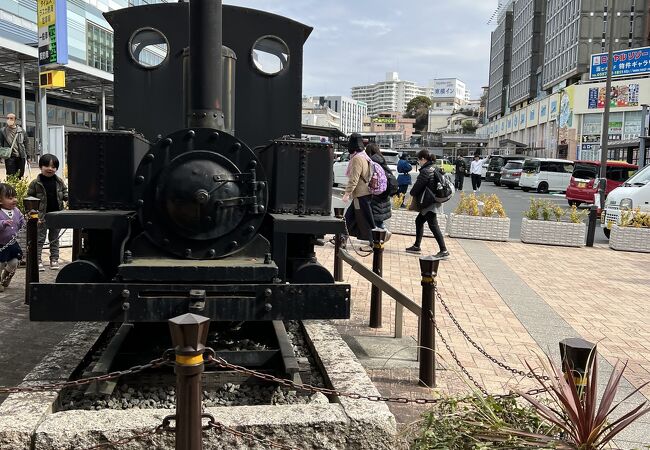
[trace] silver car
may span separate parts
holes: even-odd
[[[519,186],[519,182],[522,172],[523,162],[525,161],[519,160],[515,160],[513,161],[509,161],[501,170],[501,174],[500,181],[501,185],[506,186],[510,189],[514,189],[515,187]]]

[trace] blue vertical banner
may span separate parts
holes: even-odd
[[[67,21],[67,15],[66,0],[37,0],[38,51],[39,66],[42,67],[63,65],[68,63]]]

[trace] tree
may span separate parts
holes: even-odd
[[[487,104],[488,92],[486,91],[481,95],[480,100],[480,106],[481,108],[485,108]]]
[[[414,118],[416,119],[414,127],[416,132],[424,132],[427,130],[428,122],[428,113],[429,109],[432,105],[432,102],[430,98],[426,96],[417,96],[407,103],[405,118]]]
[[[471,134],[475,132],[478,127],[477,123],[476,125],[472,120],[466,120],[461,123],[462,128],[462,133],[465,134]]]

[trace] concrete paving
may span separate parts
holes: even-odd
[[[647,268],[650,263],[650,255],[612,251],[602,244],[592,248],[568,248],[532,245],[515,242],[486,242],[445,238],[452,257],[441,264],[437,282],[439,291],[462,326],[489,353],[512,367],[527,371],[526,362],[537,368],[544,354],[549,354],[558,362],[558,341],[570,337],[580,337],[598,344],[601,366],[599,371],[601,392],[612,368],[619,360],[629,362],[619,396],[626,395],[650,379],[650,316]],[[416,317],[405,310],[403,321],[404,337],[392,344],[388,343],[394,334],[394,302],[384,295],[382,329],[369,329],[370,284],[344,265],[344,281],[352,285],[352,312],[350,320],[336,321],[337,327],[362,363],[382,394],[416,398],[447,394],[465,394],[473,387],[459,371],[442,345],[437,342],[436,352],[443,370],[436,370],[437,382],[435,389],[417,387],[418,373],[413,344],[417,338],[418,325]],[[537,387],[534,381],[512,374],[494,365],[470,345],[457,330],[441,306],[436,304],[436,317],[442,333],[471,375],[491,393],[500,393]],[[394,234],[386,246],[384,258],[384,278],[419,304],[421,295],[418,257],[405,252],[404,248],[412,244],[413,237]],[[621,448],[639,448],[650,443],[650,416],[646,416],[620,436],[616,443]],[[401,426],[417,421],[426,408],[389,404]],[[650,398],[650,387],[646,386],[624,404],[626,410]],[[318,251],[319,260],[330,268],[332,263],[332,247],[328,245]],[[438,249],[433,239],[425,238],[423,245],[425,253],[434,254]],[[362,262],[370,268],[372,258],[365,258]]]
[[[10,285],[0,295],[0,347],[2,351],[0,355],[0,386],[14,386],[20,383],[28,372],[65,337],[74,329],[74,323],[40,322],[30,322],[28,306],[24,304],[24,268],[19,268]],[[41,280],[53,281],[58,272],[48,269],[40,274]],[[60,263],[64,264],[70,260],[71,250],[63,248]],[[44,250],[43,260],[48,261],[47,250]],[[0,404],[6,397],[0,395]]]

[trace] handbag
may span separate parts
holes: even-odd
[[[14,146],[18,136],[18,132],[16,132],[11,147],[0,147],[0,159],[5,159],[5,160],[11,157],[12,155]]]

